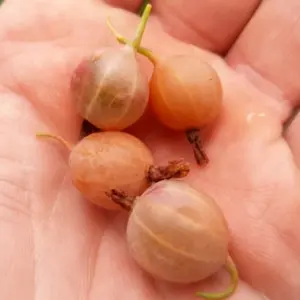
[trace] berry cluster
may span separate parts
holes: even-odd
[[[131,41],[118,34],[108,20],[107,24],[119,43],[123,45],[119,48],[110,48],[97,55],[93,55],[83,60],[74,71],[70,86],[74,101],[82,118],[94,127],[93,132],[85,136],[75,145],[71,145],[61,137],[39,132],[38,136],[56,138],[70,150],[69,165],[73,184],[87,200],[107,210],[126,209],[129,213],[126,238],[130,252],[140,267],[157,278],[177,283],[191,283],[207,278],[224,266],[231,275],[231,285],[222,293],[196,293],[201,297],[208,299],[222,299],[234,293],[238,282],[238,272],[228,252],[229,230],[221,210],[213,199],[202,192],[195,190],[179,179],[185,177],[189,172],[189,164],[183,160],[174,160],[163,166],[155,165],[152,153],[146,145],[136,137],[123,131],[141,118],[149,105],[159,121],[170,129],[185,132],[189,142],[193,147],[194,155],[198,165],[204,165],[210,162],[200,143],[199,129],[212,123],[220,113],[222,102],[222,89],[220,80],[215,70],[208,64],[190,56],[180,55],[159,59],[148,49],[141,46],[141,41],[151,9],[150,3],[144,10],[135,38]],[[149,83],[142,71],[136,58],[137,53],[145,56],[154,64],[153,72]]]

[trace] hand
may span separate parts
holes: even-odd
[[[66,300],[121,299],[125,300],[194,299],[195,290],[213,291],[227,286],[215,281],[202,283],[196,288],[179,289],[155,281],[144,275],[128,256],[124,239],[126,216],[106,214],[84,201],[72,185],[68,176],[67,157],[63,149],[54,143],[37,140],[34,133],[45,130],[59,134],[75,144],[80,128],[68,89],[71,73],[83,55],[110,45],[116,45],[116,41],[105,25],[105,19],[109,15],[115,27],[126,37],[132,37],[139,18],[130,12],[113,8],[97,0],[26,0],[8,0],[0,9],[0,90],[1,150],[0,245],[0,299],[11,300],[21,299]],[[155,0],[153,16],[147,27],[142,44],[162,56],[178,53],[196,53],[215,67],[221,77],[224,90],[224,111],[220,120],[208,138],[205,146],[211,162],[204,170],[194,166],[188,182],[195,187],[206,191],[218,201],[228,221],[232,234],[231,253],[239,269],[242,280],[233,300],[264,299],[260,291],[273,300],[298,300],[300,291],[300,239],[299,234],[300,192],[298,163],[300,158],[298,119],[283,133],[283,125],[298,103],[300,91],[299,30],[297,21],[300,12],[297,0],[280,0],[266,1],[259,6],[259,0],[238,1],[206,0],[175,1]],[[191,150],[183,135],[170,132],[151,118],[151,126],[143,119],[132,131],[150,146],[158,163],[173,158],[185,157],[189,161],[193,160]],[[114,5],[121,4],[129,10],[137,9],[140,1],[112,1]],[[195,45],[186,44],[178,39]]]

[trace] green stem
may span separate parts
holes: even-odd
[[[231,283],[229,287],[223,292],[215,293],[197,292],[196,295],[205,299],[219,299],[217,300],[225,299],[232,295],[235,291],[238,285],[239,279],[239,277],[237,269],[231,257],[229,256],[225,266],[226,271],[230,274],[231,279]]]
[[[157,60],[152,51],[148,49],[143,47],[139,47],[136,51],[142,55],[146,57],[155,65],[157,62]]]
[[[72,151],[73,146],[68,142],[64,139],[62,137],[58,136],[48,133],[38,132],[40,133],[36,133],[36,137],[45,138],[51,138],[56,140],[62,144],[70,151]]]
[[[132,46],[135,50],[136,49],[140,46],[144,32],[145,32],[146,25],[150,16],[152,5],[151,4],[147,4],[144,10],[138,27],[136,33],[136,35],[133,41],[132,42]]]
[[[135,37],[133,41],[130,41],[120,34],[119,34],[112,24],[109,17],[108,16],[106,22],[109,29],[115,37],[119,44],[130,45],[135,51],[142,55],[146,57],[154,64],[156,63],[156,60],[153,54],[149,49],[142,47],[141,48],[141,43],[143,35],[145,31],[146,25],[149,18],[152,7],[152,5],[151,4],[147,4],[143,12]]]
[[[136,48],[136,51],[140,54],[146,57],[154,64],[158,61],[157,60],[152,52],[152,51],[147,48],[139,46],[139,47]],[[116,36],[117,41],[121,44],[125,45],[126,44],[130,44],[130,41],[125,38],[121,36]]]
[[[143,0],[143,1],[138,11],[138,15],[141,16],[142,16],[143,13],[147,4],[151,2],[148,0]]]

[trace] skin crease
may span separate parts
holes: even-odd
[[[51,131],[73,142],[77,141],[81,121],[75,117],[75,110],[68,91],[70,75],[82,57],[101,47],[115,45],[115,41],[105,26],[105,17],[109,14],[115,27],[128,37],[132,36],[139,19],[129,12],[107,6],[100,1],[47,0],[8,0],[0,9],[0,90],[1,94],[0,111],[2,141],[0,147],[1,158],[0,183],[1,187],[0,206],[0,289],[2,298],[8,300],[22,299],[27,300],[103,299],[148,300],[174,299],[181,300],[194,299],[195,290],[218,290],[227,285],[227,274],[222,274],[213,280],[190,287],[177,287],[153,280],[140,271],[129,257],[124,240],[126,216],[107,214],[87,203],[72,186],[67,165],[67,153],[54,143],[41,141],[35,138],[36,131]],[[214,51],[230,53],[224,60],[213,54],[171,38],[163,29],[168,26],[175,32],[182,20],[155,5],[142,43],[161,55],[192,53],[213,64],[221,78],[224,94],[224,105],[221,117],[206,138],[206,149],[212,163],[205,169],[201,170],[194,166],[191,176],[186,180],[196,188],[202,189],[216,199],[228,221],[232,236],[230,250],[238,266],[242,280],[233,300],[265,299],[256,290],[260,290],[272,300],[298,300],[300,291],[299,188],[299,171],[296,163],[299,153],[293,145],[299,144],[299,135],[290,133],[288,142],[282,137],[282,124],[299,100],[300,89],[299,70],[299,33],[297,20],[300,14],[298,0],[282,0],[264,1],[252,17],[259,1],[249,0],[246,6],[239,1],[226,1],[227,5],[239,14],[227,14],[221,19],[212,17],[223,14],[221,2],[204,0],[199,8],[192,0],[184,10],[193,22],[188,31],[181,27],[177,31],[188,41],[194,42],[190,37],[190,28],[197,35],[197,46],[206,48],[207,37],[214,36]],[[153,150],[157,163],[173,158],[184,157],[192,161],[192,155],[184,137],[165,129],[149,116],[130,130],[141,137]],[[227,32],[242,32],[235,45],[227,37]],[[212,16],[210,20],[196,16],[197,12]],[[182,11],[182,2],[174,0],[172,4]],[[247,28],[242,29],[250,18]]]

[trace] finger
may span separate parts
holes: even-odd
[[[106,2],[107,4],[115,7],[119,7],[132,12],[138,12],[141,5],[143,1],[141,0],[104,0],[105,4]]]
[[[0,95],[1,93],[0,115],[1,123],[1,135],[5,143],[1,142],[0,149],[1,168],[0,173],[0,221],[1,225],[0,236],[0,242],[2,246],[0,252],[0,283],[1,297],[8,299],[20,298],[20,287],[22,290],[24,299],[32,297],[33,292],[32,277],[34,266],[32,255],[32,234],[30,218],[28,182],[27,180],[30,167],[26,162],[26,153],[19,150],[24,148],[27,142],[24,136],[28,129],[19,125],[26,117],[22,113],[27,107],[22,97],[12,97],[12,94],[6,91],[1,88]],[[18,289],[14,288],[16,280],[22,283]],[[22,249],[21,255],[19,249]]]
[[[109,5],[122,8],[127,10],[130,11],[135,12],[139,9],[142,4],[143,0],[98,0],[94,1],[99,3],[103,2]],[[48,3],[50,2],[43,0],[29,0],[25,2],[27,6],[30,5],[30,2],[34,4],[34,3],[38,3],[43,4],[43,2],[47,5],[52,5],[54,2],[67,4],[65,3],[74,3],[77,1],[75,0],[54,0],[50,1],[53,3]],[[10,2],[14,2],[17,4],[21,4],[25,1],[19,0],[6,0]],[[89,1],[92,2],[91,0],[86,0],[87,3]],[[0,5],[2,1],[0,0]]]
[[[209,1],[211,0],[192,0],[188,1],[174,0],[152,0],[155,12],[163,26],[164,30],[175,37],[186,42],[220,53],[225,53],[230,47],[251,17],[262,0],[251,0],[247,1],[231,0],[227,1],[219,0]]]
[[[28,3],[23,1],[19,3],[7,1],[0,10],[1,17],[0,20],[0,34],[1,40],[8,40],[16,43],[33,42],[51,43],[56,42],[62,46],[65,40],[69,46],[72,46],[71,40],[78,42],[85,38],[88,43],[94,41],[98,42],[102,31],[94,25],[96,18],[101,20],[101,25],[105,23],[105,17],[108,7],[98,2],[65,0],[61,1],[32,1]],[[84,26],[81,24],[87,24]]]
[[[288,101],[293,105],[299,103],[300,97],[300,75],[299,71],[300,65],[300,59],[299,55],[300,47],[300,37],[298,33],[300,28],[300,23],[298,22],[300,15],[300,8],[298,0],[272,0],[263,2],[234,45],[230,50],[227,59],[228,63],[234,67],[246,65],[269,82],[279,87],[282,91],[282,95],[279,94],[280,101]]]
[[[101,239],[105,219],[99,212],[82,200],[67,178],[66,152],[62,151],[55,147],[49,147],[49,143],[36,140],[35,133],[37,129],[44,130],[43,119],[39,117],[37,110],[26,98],[1,87],[0,92],[1,100],[0,104],[1,136],[4,142],[0,146],[1,167],[0,172],[0,242],[2,246],[0,250],[0,282],[1,298],[9,300],[20,299],[33,299],[33,295],[43,299],[74,299],[74,289],[68,286],[65,281],[66,277],[81,286],[87,279],[93,264],[93,254],[97,244],[95,237]],[[80,299],[87,299],[89,287],[87,283],[77,290]],[[15,288],[16,281],[21,283]]]
[[[157,13],[158,17],[158,21],[162,27],[158,27],[160,31],[165,30],[176,37],[190,43],[221,53],[226,52],[256,9],[261,0],[249,0],[246,4],[236,0],[225,1],[217,0],[212,3],[207,0],[199,2],[195,0],[188,2],[189,6],[182,9],[180,1],[170,1],[171,8],[167,2],[160,1],[153,2],[153,11]],[[55,18],[61,15],[66,18],[66,23],[70,18],[74,21],[77,15],[77,10],[83,9],[78,21],[75,25],[81,23],[79,19],[94,20],[93,16],[97,11],[99,19],[103,13],[100,9],[105,10],[103,5],[99,2],[80,2],[72,0],[56,1],[46,1],[44,6],[40,0],[36,6],[36,0],[31,0],[31,3],[17,0],[12,1],[16,1],[20,11],[24,12],[24,17],[28,14],[28,20],[32,26],[30,28],[23,26],[23,31],[29,31],[35,40],[41,39],[45,39],[45,30],[52,31],[51,35],[53,39],[57,38],[56,33],[57,26],[60,26]],[[128,1],[107,0],[109,4],[133,10],[141,3],[141,1],[127,0]],[[4,20],[7,26],[9,22],[13,31],[17,28],[20,30],[18,23],[11,21],[19,18],[15,17],[9,17],[8,20]],[[4,14],[4,16],[13,16],[19,12],[14,9],[10,9],[10,14]],[[44,23],[53,22],[52,28],[45,28]],[[67,12],[68,7],[72,7],[73,17]],[[39,26],[32,25],[37,23],[32,20],[38,16],[38,22]],[[85,8],[94,6],[94,10],[90,10],[86,11]],[[183,15],[178,15],[179,11],[183,11]],[[80,29],[84,32],[84,27]],[[76,32],[75,28],[72,32]],[[236,16],[233,19],[232,15]],[[187,23],[186,19],[190,20]]]

